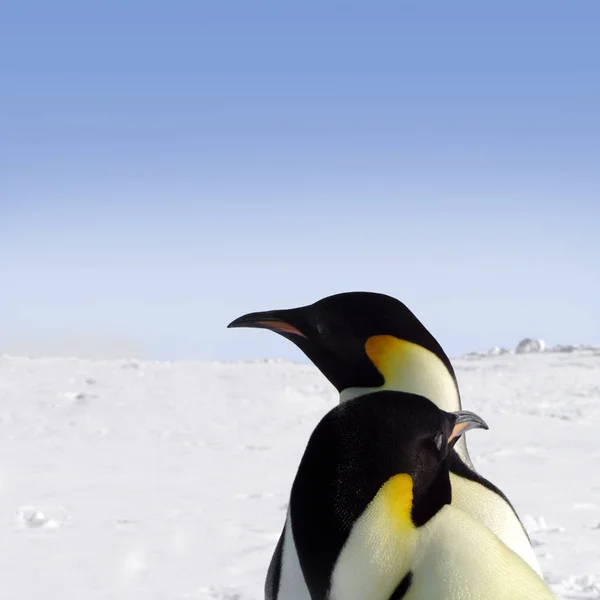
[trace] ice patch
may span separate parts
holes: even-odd
[[[523,519],[523,524],[527,531],[531,535],[541,532],[561,532],[565,530],[564,527],[556,526],[549,527],[548,525],[543,517],[536,518],[530,515],[526,515]]]
[[[576,510],[585,511],[589,511],[600,510],[600,506],[598,504],[591,502],[578,502],[573,504],[573,509]]]
[[[600,598],[600,582],[595,576],[588,574],[575,576],[562,581],[557,587],[557,591],[563,598],[571,600],[595,600]]]
[[[47,513],[40,509],[30,505],[21,507],[17,510],[16,517],[17,523],[21,528],[34,529],[40,529],[49,530],[58,529],[66,519],[66,516],[62,519],[51,518]]]
[[[130,582],[136,580],[142,576],[148,569],[145,548],[137,547],[129,550],[122,559],[121,564],[121,568],[120,570],[123,577]]]
[[[226,587],[204,586],[192,594],[188,594],[183,597],[188,598],[214,600],[243,600],[244,597],[240,591],[236,588],[231,586]]]

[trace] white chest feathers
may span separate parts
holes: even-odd
[[[412,583],[405,600],[430,600],[438,597],[447,600],[559,600],[532,568],[504,544],[487,528],[464,512],[452,506],[445,506],[433,519],[423,527],[423,534],[414,566]]]
[[[486,526],[459,508],[446,505],[424,526],[416,528],[410,519],[411,491],[410,478],[406,475],[396,475],[384,485],[356,522],[337,560],[332,573],[330,595],[330,600],[389,600],[407,574],[411,573],[411,583],[403,599],[412,600],[558,600],[540,576],[519,556],[509,548]]]

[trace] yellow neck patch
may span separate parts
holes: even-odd
[[[425,361],[435,361],[439,359],[429,351],[422,347],[413,343],[395,337],[390,335],[378,335],[368,338],[365,344],[365,351],[371,361],[383,376],[387,382],[400,376],[400,374],[415,366],[422,368],[427,366]]]
[[[400,391],[422,395],[433,401],[439,408],[449,411],[459,410],[460,406],[458,392],[453,377],[442,360],[432,352],[417,344],[388,335],[377,335],[369,338],[365,344],[365,352],[371,361],[384,378],[384,385],[375,389]],[[352,388],[345,393],[345,399],[357,395]]]
[[[413,480],[408,474],[399,474],[392,477],[384,483],[354,525],[346,542],[340,553],[333,571],[329,599],[334,600],[388,600],[402,579],[414,566],[420,538],[420,533],[412,522],[411,515],[413,495]]]
[[[413,523],[411,514],[413,501],[413,481],[410,475],[402,473],[391,477],[380,489],[376,497],[381,500],[381,508],[388,513],[387,517],[398,527],[402,529],[414,529],[415,525]]]

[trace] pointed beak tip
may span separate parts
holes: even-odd
[[[475,413],[470,411],[466,411],[457,411],[455,414],[457,423],[467,423],[474,427],[484,429],[489,429],[489,427],[482,417]]]
[[[226,328],[235,328],[240,326],[240,321],[241,317],[240,317],[233,320],[227,324]]]
[[[261,326],[260,322],[263,318],[264,313],[251,312],[242,315],[236,318],[230,322],[227,326],[227,328],[257,328]]]
[[[226,328],[236,328],[242,326],[240,322],[240,318],[236,318],[227,325]]]
[[[480,417],[478,415],[474,415],[473,419],[471,420],[472,426],[473,428],[477,428],[485,430],[489,430],[489,426],[486,421],[485,421]]]
[[[455,414],[455,423],[451,434],[448,441],[456,439],[472,429],[478,429],[489,430],[489,427],[485,421],[478,415],[469,411],[457,411]]]
[[[480,418],[475,419],[471,419],[465,422],[465,430],[479,429],[484,430],[489,430],[489,427],[485,421]]]

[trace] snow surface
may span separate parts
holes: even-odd
[[[322,416],[337,403],[337,393],[313,366],[275,361],[248,363],[170,363],[0,357],[0,599],[35,600],[46,598],[101,600],[261,599],[267,566],[284,522],[289,489],[309,435]],[[524,519],[550,586],[564,599],[600,599],[600,350],[566,347],[568,351],[515,354],[495,351],[454,360],[465,406],[486,418],[491,430],[469,432],[469,448],[477,469],[505,490]]]

